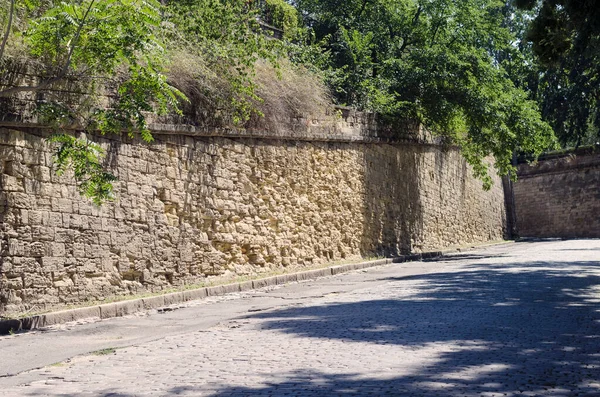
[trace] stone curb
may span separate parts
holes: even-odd
[[[13,332],[36,329],[45,327],[88,318],[95,318],[105,319],[124,316],[145,310],[156,309],[171,305],[204,298],[210,296],[217,296],[271,286],[285,284],[298,281],[310,280],[383,265],[436,258],[457,251],[456,249],[441,251],[434,251],[417,254],[406,255],[358,263],[339,265],[324,268],[274,276],[255,280],[202,288],[156,296],[123,301],[99,305],[42,314],[18,319],[0,320],[0,335],[5,335]]]

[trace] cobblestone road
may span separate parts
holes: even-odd
[[[600,239],[507,244],[455,255],[429,263],[398,264],[334,277],[319,281],[330,286],[323,294],[309,295],[305,288],[319,289],[319,282],[305,285],[299,284],[263,291],[281,302],[266,310],[248,310],[242,315],[222,319],[218,324],[99,354],[79,356],[58,364],[0,379],[3,396],[324,396],[347,395],[438,396],[600,396]],[[201,316],[206,304],[188,308],[189,315]],[[241,297],[212,304],[235,305]],[[25,344],[30,336],[23,334],[13,340]],[[58,338],[69,331],[51,331]]]

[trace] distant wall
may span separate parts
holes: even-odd
[[[533,165],[521,164],[518,171],[518,180],[514,185],[514,192],[518,234],[522,237],[559,237],[566,238],[589,237],[600,237],[600,152],[589,151],[585,150],[558,157],[544,159]]]
[[[219,136],[193,131],[167,133],[167,126],[156,127],[156,142],[149,145],[117,137],[92,138],[106,148],[109,164],[118,177],[117,200],[97,208],[79,196],[69,174],[59,178],[52,170],[52,151],[44,141],[47,131],[26,126],[0,129],[0,300],[4,312],[45,309],[118,295],[158,291],[213,278],[257,274],[276,269],[291,269],[376,255],[392,255],[502,239],[504,223],[503,189],[498,179],[492,190],[485,193],[456,148],[447,149],[418,139],[392,140],[378,136],[361,118],[345,115],[334,131],[283,133],[278,136],[258,133],[222,132]]]

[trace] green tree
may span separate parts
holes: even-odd
[[[77,139],[61,132],[67,127],[73,126],[102,134],[127,132],[131,136],[138,134],[148,143],[153,139],[146,122],[145,111],[160,114],[178,110],[177,104],[182,95],[167,83],[163,71],[164,49],[155,34],[161,22],[160,5],[156,0],[92,0],[58,1],[10,0],[2,27],[3,37],[0,48],[0,74],[9,76],[15,67],[34,64],[40,79],[34,83],[13,81],[0,87],[0,98],[32,93],[44,93],[43,100],[36,100],[36,111],[41,121],[52,124],[58,134],[49,140],[60,145],[55,160],[59,172],[69,167],[74,169],[80,192],[98,203],[111,197],[114,177],[100,166],[102,150],[84,139]],[[54,89],[68,82],[76,82],[83,93],[81,98],[73,103],[53,94]],[[110,104],[103,103],[97,94],[114,85]],[[14,51],[8,51],[10,45],[21,46],[28,56],[24,62]]]
[[[539,86],[535,93],[543,112],[544,118],[550,122],[563,146],[578,146],[583,143],[592,143],[600,137],[600,8],[598,2],[594,0],[515,0],[516,5],[524,9],[533,10],[534,17],[524,37],[532,43],[532,49],[540,64],[540,73]]]
[[[333,87],[341,103],[383,113],[393,117],[408,117],[420,119],[427,127],[461,147],[466,158],[474,167],[475,174],[483,179],[486,186],[491,184],[484,158],[494,155],[496,168],[503,175],[512,169],[511,161],[513,150],[519,150],[536,155],[553,145],[553,134],[549,125],[542,121],[537,105],[522,89],[515,86],[507,72],[496,56],[499,52],[510,49],[517,37],[505,26],[505,3],[493,0],[348,0],[299,0],[298,5],[307,25],[313,29],[317,38],[327,40],[327,49],[333,54],[331,67],[344,72]]]

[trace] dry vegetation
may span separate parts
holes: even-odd
[[[280,60],[277,68],[267,61],[259,60],[255,66],[255,74],[253,78],[257,98],[247,98],[254,109],[242,127],[275,131],[300,119],[321,119],[332,113],[333,102],[327,88],[320,77],[301,66],[294,65],[286,60]],[[168,82],[188,96],[189,102],[182,105],[184,116],[181,122],[207,128],[214,127],[233,127],[233,114],[236,110],[232,101],[236,95],[229,82],[214,65],[209,65],[199,56],[181,50],[172,52],[172,57],[168,73]]]
[[[184,115],[182,123],[205,127],[220,127],[231,123],[231,108],[230,99],[233,93],[229,82],[199,56],[183,50],[174,50],[170,52],[171,57],[167,74],[168,82],[185,94],[189,101],[181,104],[181,109]]]
[[[257,95],[262,99],[262,103],[257,104],[257,108],[261,111],[264,117],[253,117],[250,121],[250,125],[268,129],[276,129],[283,124],[287,124],[294,119],[322,119],[332,113],[333,103],[329,91],[321,78],[302,66],[294,65],[284,59],[277,70],[272,65],[263,61],[259,61],[256,66],[256,74],[255,81],[257,85]]]

